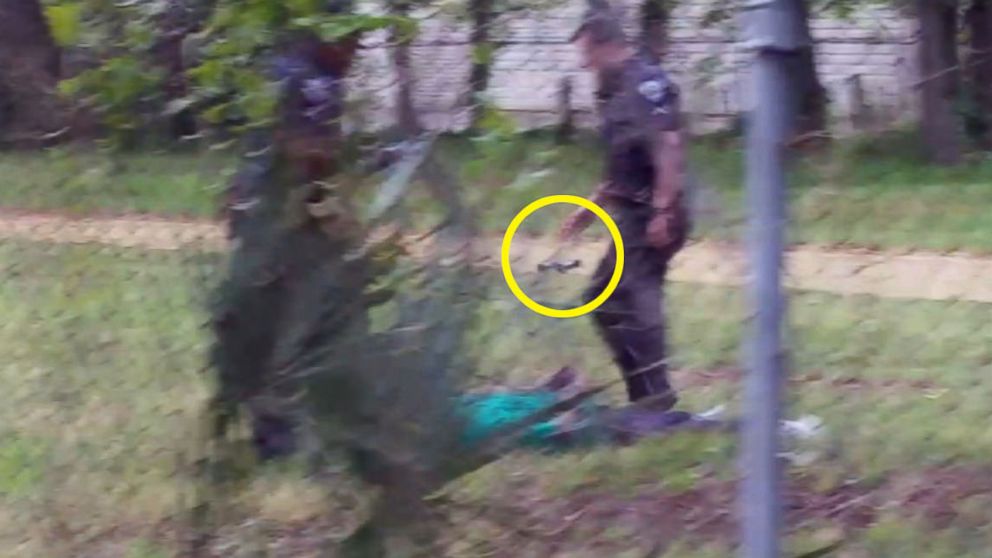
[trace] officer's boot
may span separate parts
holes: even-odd
[[[629,400],[633,403],[638,403],[639,407],[656,411],[670,411],[678,402],[678,398],[668,379],[666,366],[662,363],[649,368],[630,371],[625,371],[625,379]]]

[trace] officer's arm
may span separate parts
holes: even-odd
[[[658,212],[670,212],[678,202],[679,195],[683,192],[684,185],[686,150],[683,132],[679,127],[672,129],[658,130],[654,135],[652,154],[654,166],[660,172],[656,172],[653,187],[652,206]]]
[[[559,239],[562,240],[572,237],[588,227],[592,222],[595,216],[592,212],[584,208],[579,208],[566,220],[559,232]],[[609,186],[609,182],[604,180],[593,191],[590,197],[591,201],[598,204],[602,204],[605,199],[605,192]]]
[[[591,196],[591,200],[597,203],[602,203],[606,198],[605,194],[610,185],[610,184],[606,179],[597,185],[593,192]]]
[[[657,212],[669,213],[677,202],[682,191],[685,166],[686,150],[682,127],[680,90],[662,74],[656,74],[641,81],[638,90],[642,98],[640,106],[645,112],[641,117],[643,136],[651,153],[652,162],[655,169],[652,200],[652,205]]]

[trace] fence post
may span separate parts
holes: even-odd
[[[783,321],[785,306],[781,282],[786,218],[785,138],[797,105],[790,89],[789,63],[807,41],[800,22],[799,0],[751,0],[744,4],[745,46],[754,53],[751,77],[753,101],[747,124],[746,186],[749,210],[748,244],[751,273],[749,289],[751,312],[743,427],[741,468],[743,478],[739,507],[742,517],[741,558],[778,558],[780,554],[780,506],[779,425],[784,374]]]

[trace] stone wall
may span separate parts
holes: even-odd
[[[845,21],[817,14],[811,23],[821,79],[830,93],[838,130],[850,130],[852,117],[857,116],[862,126],[886,125],[913,116],[916,101],[913,87],[917,73],[915,66],[915,27],[913,20],[889,8],[864,9]],[[573,99],[579,123],[592,123],[592,79],[578,67],[576,50],[566,42],[584,7],[584,1],[568,0],[548,9],[502,20],[492,29],[501,45],[494,58],[492,83],[488,92],[498,107],[515,115],[526,127],[555,123],[558,92],[563,77],[571,77],[574,86]],[[724,124],[748,106],[747,74],[749,54],[739,48],[740,34],[731,22],[705,28],[702,22],[707,0],[688,0],[675,12],[669,26],[670,46],[664,62],[686,93],[686,103],[693,127],[699,131]],[[427,126],[457,130],[466,124],[464,104],[471,53],[466,26],[436,17],[423,20],[420,36],[412,47],[415,82],[415,103]],[[364,99],[374,122],[389,122],[394,80],[386,47],[371,47],[364,53],[356,96]],[[637,2],[630,0],[623,6],[629,30],[636,34]],[[854,81],[860,82],[861,102],[855,104]],[[863,104],[871,108],[868,112],[852,109]]]

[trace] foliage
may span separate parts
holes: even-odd
[[[250,1],[222,0],[211,3],[208,10],[187,10],[177,15],[167,10],[182,10],[175,3],[143,1],[120,3],[103,0],[56,1],[46,8],[50,26],[62,45],[71,44],[97,62],[95,66],[61,83],[61,90],[92,108],[122,142],[159,121],[162,116],[192,107],[211,125],[237,123],[239,128],[254,128],[270,124],[275,110],[276,86],[266,70],[267,56],[289,35],[308,32],[326,41],[386,28],[396,29],[403,38],[417,33],[416,23],[409,18],[352,13],[331,9],[321,0],[254,0]],[[187,35],[184,62],[193,86],[189,99],[169,101],[161,93],[166,74],[153,52],[167,31]],[[177,29],[167,29],[166,18],[181,21]]]
[[[80,2],[67,2],[62,4],[53,5],[45,7],[45,15],[54,39],[58,45],[65,47],[75,45],[80,38],[81,6]]]
[[[46,13],[52,33],[60,45],[76,47],[89,58],[100,61],[97,65],[63,81],[59,86],[62,93],[77,98],[103,120],[118,142],[130,141],[154,121],[155,113],[163,107],[162,88],[164,73],[149,62],[149,55],[156,42],[156,21],[168,3],[152,2],[137,2],[119,3],[102,0],[80,0],[68,2],[54,2],[46,7]]]
[[[222,97],[226,100],[213,104],[203,115],[211,123],[219,123],[227,119],[243,119],[248,127],[266,126],[273,118],[277,91],[258,61],[267,53],[272,52],[287,35],[302,33],[311,34],[329,42],[362,33],[388,28],[397,29],[400,37],[412,37],[417,31],[416,23],[411,19],[402,17],[327,12],[321,2],[314,0],[295,0],[287,3],[277,0],[259,0],[247,3],[231,0],[223,0],[217,4],[212,17],[199,38],[204,44],[200,63],[189,72],[197,86],[194,103]]]

